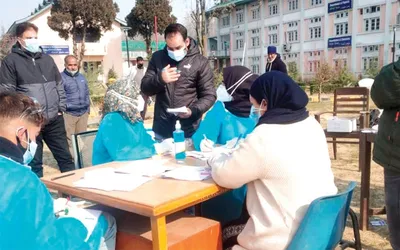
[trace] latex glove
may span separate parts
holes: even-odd
[[[212,152],[214,148],[214,142],[208,139],[203,139],[200,144],[200,148],[201,152]]]
[[[239,139],[239,140],[238,142],[238,138],[234,138],[228,141],[227,142],[225,146],[228,149],[237,149],[239,147],[240,143],[241,143],[245,140],[243,139]]]

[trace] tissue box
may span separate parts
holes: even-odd
[[[350,132],[358,130],[357,129],[357,127],[356,118],[343,118],[333,117],[329,119],[328,120],[327,127],[327,131],[330,132],[350,133]]]

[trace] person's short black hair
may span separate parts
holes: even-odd
[[[184,40],[186,40],[188,36],[188,33],[186,28],[182,25],[178,23],[176,23],[168,25],[166,29],[165,30],[164,35],[165,39],[169,36],[167,35],[173,34],[180,33],[182,36]]]
[[[44,123],[44,118],[40,104],[32,98],[20,93],[14,92],[4,92],[0,94],[0,127],[3,127],[8,121],[16,119],[22,119],[39,127]]]
[[[144,60],[142,56],[141,58],[140,56],[136,58],[136,61],[143,61]]]
[[[24,22],[20,24],[16,27],[16,32],[15,32],[16,34],[15,35],[20,38],[21,36],[22,38],[23,33],[28,30],[31,29],[36,30],[34,31],[38,32],[38,28],[35,24],[28,22]]]

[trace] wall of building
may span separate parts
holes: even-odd
[[[232,65],[240,64],[244,61],[244,65],[259,73],[263,73],[267,54],[267,46],[275,45],[286,63],[295,61],[303,77],[311,77],[316,72],[314,65],[318,66],[317,60],[327,61],[331,66],[340,65],[345,66],[355,74],[362,74],[372,63],[377,62],[380,67],[392,61],[391,47],[393,43],[393,27],[400,19],[399,1],[389,0],[342,0],[338,1],[326,0],[257,0],[244,5],[236,6],[232,13],[215,19],[210,25],[215,25],[209,29],[214,32],[208,36],[216,38],[218,50],[222,50],[222,37],[231,36],[229,48]],[[400,55],[400,31],[396,37],[396,60]],[[254,40],[253,30],[261,30],[257,33],[260,38],[259,45],[251,46]],[[238,40],[244,40],[238,44],[246,44],[246,52],[243,58],[244,46],[237,46]],[[270,36],[276,34],[276,43],[271,43]],[[260,9],[258,19],[254,11],[256,7]],[[214,52],[209,49],[210,54]],[[275,30],[270,27],[277,27]],[[239,13],[244,13],[241,17]],[[309,65],[313,65],[312,70]]]

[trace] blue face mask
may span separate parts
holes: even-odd
[[[25,46],[26,50],[27,50],[33,53],[36,53],[40,51],[40,48],[38,39],[30,38],[32,39],[26,39],[24,40],[25,44]]]
[[[261,116],[261,111],[263,111],[266,109],[259,108],[255,108],[253,104],[250,111],[249,119],[250,118],[254,120],[256,124],[258,123],[262,115]]]
[[[38,146],[37,143],[29,139],[29,133],[30,132],[26,131],[26,141],[22,141],[25,142],[27,144],[27,148],[23,156],[23,164],[26,165],[27,165],[33,160]],[[21,129],[18,129],[17,132],[18,134],[18,131]]]
[[[182,48],[182,49],[174,51],[172,51],[168,49],[167,49],[169,57],[174,60],[178,62],[179,62],[186,56],[187,52],[185,48]]]

